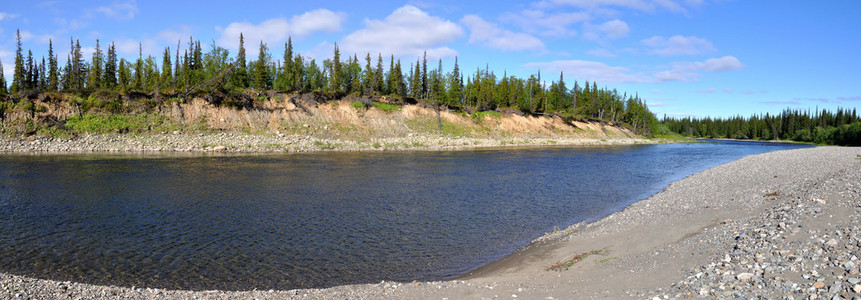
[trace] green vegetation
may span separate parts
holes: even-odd
[[[166,118],[162,116],[158,116],[147,114],[142,114],[133,116],[114,114],[105,115],[85,114],[81,116],[77,115],[67,119],[65,126],[73,132],[78,133],[109,133],[114,132],[119,133],[140,132],[170,128],[166,125]]]
[[[664,118],[661,123],[667,127],[671,133],[694,137],[771,140],[789,140],[819,144],[857,146],[861,146],[861,119],[854,108],[850,111],[838,108],[835,113],[825,110],[818,112],[802,111],[786,109],[780,115],[771,115],[767,114],[745,118],[739,116],[723,119],[701,118]]]
[[[550,271],[562,271],[566,270],[578,262],[583,260],[591,255],[600,254],[604,254],[604,255],[608,254],[611,250],[605,248],[600,250],[594,250],[576,255],[573,257],[564,261],[554,264],[546,268],[545,270]]]
[[[373,106],[387,113],[389,113],[400,109],[403,107],[400,105],[392,104],[374,101]]]
[[[228,50],[213,43],[204,54],[200,41],[191,38],[184,44],[177,44],[176,49],[165,47],[160,59],[150,55],[144,57],[140,46],[138,57],[133,59],[118,58],[115,43],[104,44],[97,40],[91,57],[85,57],[79,40],[72,41],[65,66],[61,65],[50,41],[47,61],[34,59],[30,51],[24,51],[19,30],[15,58],[14,75],[9,90],[5,81],[0,81],[0,103],[40,100],[41,95],[58,94],[78,110],[79,115],[90,113],[113,114],[137,114],[164,104],[183,103],[193,98],[203,98],[212,105],[249,109],[276,93],[312,93],[325,101],[349,95],[368,97],[386,97],[388,103],[374,102],[372,106],[389,113],[402,107],[396,103],[421,103],[472,112],[476,120],[488,115],[497,116],[501,110],[536,115],[577,116],[583,118],[604,120],[629,126],[638,133],[651,136],[659,122],[637,95],[599,87],[596,82],[566,83],[561,72],[556,80],[548,80],[539,72],[522,79],[504,72],[502,76],[487,68],[478,69],[473,73],[462,72],[456,57],[451,71],[445,72],[442,59],[430,66],[426,55],[405,69],[401,61],[390,54],[387,67],[381,53],[374,62],[370,53],[365,54],[363,64],[356,55],[342,57],[338,46],[334,44],[332,57],[319,61],[293,51],[292,39],[288,39],[282,56],[272,57],[267,44],[260,42],[256,58],[246,56],[244,35],[240,34],[238,52],[232,57]],[[357,110],[360,103],[351,103]],[[36,107],[29,110],[35,116]]]
[[[362,102],[358,101],[353,101],[351,104],[352,107],[356,109],[361,109],[365,108],[365,106]]]

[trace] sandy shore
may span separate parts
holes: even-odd
[[[456,280],[439,282],[381,283],[306,290],[233,292],[215,291],[188,292],[140,288],[93,286],[84,284],[33,279],[0,273],[0,299],[93,299],[97,298],[162,299],[368,299],[387,298],[410,299],[506,299],[675,298],[747,298],[754,297],[808,299],[813,294],[830,299],[858,299],[861,292],[861,254],[861,148],[818,147],[769,153],[751,156],[701,172],[672,184],[662,192],[594,223],[576,225],[541,238],[510,256]],[[558,270],[548,270],[552,265],[569,262],[578,257],[583,259]]]
[[[438,150],[495,147],[566,145],[620,145],[665,143],[671,141],[622,136],[611,138],[584,138],[567,136],[526,138],[522,137],[495,138],[452,137],[435,135],[413,134],[403,137],[392,137],[361,141],[345,139],[327,139],[310,136],[275,133],[253,134],[220,132],[212,133],[193,133],[175,132],[168,133],[83,135],[74,137],[21,137],[0,135],[0,152],[33,153],[69,153],[92,152],[115,153],[157,153],[182,152],[262,153],[332,151],[381,151],[414,150]]]

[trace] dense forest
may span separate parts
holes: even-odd
[[[563,118],[588,118],[624,124],[645,135],[652,135],[658,121],[639,96],[598,87],[596,82],[573,83],[570,89],[562,74],[548,84],[539,72],[524,79],[507,74],[499,75],[487,67],[470,73],[460,69],[456,57],[452,69],[445,73],[442,59],[429,65],[426,54],[408,65],[391,55],[386,59],[379,53],[374,59],[369,52],[361,59],[356,55],[343,58],[336,43],[331,57],[319,62],[293,51],[292,38],[285,42],[283,59],[273,59],[267,45],[261,41],[256,59],[249,59],[245,51],[244,36],[240,35],[238,52],[232,58],[228,50],[213,43],[206,54],[202,52],[200,42],[190,37],[186,45],[178,41],[176,48],[165,47],[160,61],[151,55],[144,57],[141,50],[134,61],[118,58],[114,43],[102,47],[98,39],[90,61],[84,59],[79,40],[70,39],[71,49],[64,66],[58,66],[60,56],[53,51],[53,40],[49,42],[48,57],[34,58],[31,50],[23,51],[19,32],[11,86],[5,82],[0,61],[0,98],[6,103],[15,103],[47,93],[64,93],[86,98],[132,101],[130,95],[152,99],[180,99],[184,102],[191,97],[203,97],[213,105],[253,106],[254,96],[266,92],[293,93],[319,93],[335,99],[348,95],[371,97],[388,96],[402,101],[410,99],[457,110],[476,111],[496,110],[559,116]]]
[[[821,144],[861,146],[861,119],[854,108],[850,111],[838,108],[835,112],[825,110],[805,111],[786,109],[781,114],[752,116],[746,118],[739,116],[724,119],[700,118],[663,118],[662,123],[671,131],[685,136],[700,137],[744,139],[779,140],[789,140]]]

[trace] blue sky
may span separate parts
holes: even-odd
[[[11,78],[15,47],[15,29],[21,29],[24,49],[31,49],[38,58],[47,54],[47,39],[51,39],[63,64],[72,38],[79,39],[88,59],[97,39],[115,43],[121,56],[136,57],[140,42],[145,55],[159,57],[167,45],[174,51],[180,38],[184,48],[190,35],[207,47],[214,43],[236,53],[239,31],[244,33],[249,54],[255,58],[260,40],[269,46],[273,58],[280,59],[288,36],[293,36],[294,49],[319,61],[331,56],[333,44],[337,42],[343,53],[357,53],[361,60],[366,52],[401,58],[405,68],[427,50],[432,61],[442,58],[445,70],[450,71],[457,55],[462,69],[470,71],[487,66],[493,71],[525,77],[540,70],[545,81],[557,80],[562,71],[570,88],[574,81],[597,81],[599,85],[641,95],[657,115],[722,117],[780,111],[785,108],[812,109],[856,108],[861,104],[861,32],[861,1],[609,0],[465,1],[434,0],[398,1],[274,1],[196,1],[119,1],[13,1],[0,5],[0,55],[6,77]]]

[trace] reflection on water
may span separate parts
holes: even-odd
[[[0,271],[45,278],[102,284],[190,289],[287,289],[394,280],[425,280],[451,278],[506,255],[553,228],[598,219],[663,189],[668,183],[713,166],[753,154],[802,146],[764,143],[703,143],[638,146],[535,148],[446,152],[334,153],[259,156],[144,157],[89,155],[0,155]]]

